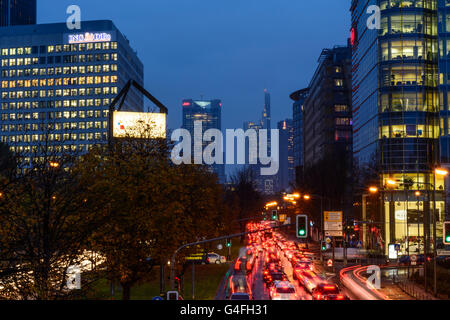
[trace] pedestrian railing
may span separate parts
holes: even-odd
[[[416,284],[412,283],[409,281],[400,281],[396,283],[399,288],[406,293],[412,297],[418,300],[435,300],[436,298],[432,295],[428,293],[426,293],[423,289],[419,288]]]

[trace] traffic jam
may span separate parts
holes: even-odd
[[[249,223],[246,230],[253,233],[247,235],[246,247],[242,249],[240,257],[236,260],[233,272],[229,279],[229,285],[230,291],[227,298],[232,300],[349,300],[347,296],[342,293],[338,285],[327,281],[318,274],[314,262],[315,254],[307,250],[303,245],[287,239],[279,232],[267,229],[273,227],[273,222],[264,221],[260,223]]]

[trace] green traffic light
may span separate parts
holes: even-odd
[[[299,234],[300,236],[304,236],[306,232],[304,231],[306,230],[301,229],[300,231],[299,229]]]
[[[447,244],[448,243],[450,242],[450,235],[447,235],[446,240]]]

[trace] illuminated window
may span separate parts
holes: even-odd
[[[47,50],[48,52],[49,53],[55,52],[53,51],[55,50],[54,46],[48,46]]]

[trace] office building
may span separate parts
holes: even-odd
[[[443,81],[448,78],[445,70],[439,78],[438,40],[438,23],[442,27],[446,18],[438,17],[436,0],[371,1],[353,0],[351,6],[352,21],[353,105],[354,156],[361,168],[376,168],[382,203],[381,217],[374,217],[383,222],[382,227],[383,249],[387,256],[389,244],[400,243],[400,255],[423,252],[424,247],[430,248],[434,222],[432,211],[436,210],[436,239],[442,238],[442,223],[445,213],[444,196],[444,177],[435,174],[435,169],[439,164],[439,136],[440,132],[439,109],[439,89],[441,89],[441,116],[447,116],[444,107],[446,87]],[[381,10],[380,30],[367,28],[367,7],[371,5],[379,5]],[[444,69],[444,37],[440,44]],[[445,138],[441,139],[443,146],[442,150],[446,153]],[[441,128],[447,128],[444,120]]]
[[[282,121],[278,122],[279,138],[279,171],[278,171],[276,184],[277,192],[282,192],[291,191],[295,181],[294,151],[294,128],[292,119],[287,119]]]
[[[27,25],[36,24],[37,0],[0,0],[0,27],[19,25]]]
[[[294,101],[293,106],[293,116],[294,138],[294,155],[295,177],[295,181],[299,184],[303,178],[303,120],[304,102],[308,95],[310,89],[307,88],[296,91],[289,96]]]
[[[204,148],[210,143],[203,141],[203,137],[204,132],[210,129],[215,129],[222,130],[221,121],[221,117],[222,105],[221,100],[200,100],[186,99],[182,101],[183,114],[182,112],[182,127],[190,132],[192,139],[192,155],[196,152],[201,152],[203,155]],[[224,164],[214,164],[210,167],[217,175],[221,183],[225,183],[226,179],[225,174],[225,168]],[[202,121],[202,132],[194,132],[194,121]],[[197,139],[201,140],[203,145],[194,145],[194,140]],[[225,161],[225,146],[224,148],[224,159]]]
[[[352,132],[351,91],[351,48],[348,46],[336,46],[332,49],[324,49],[319,58],[319,64],[311,81],[309,87],[309,93],[303,104],[303,142],[304,146],[303,161],[304,168],[312,167],[327,155],[343,150],[347,153],[347,157],[351,160]]]
[[[9,144],[13,151],[27,154],[37,145],[47,138],[54,144],[62,144],[65,150],[85,152],[90,146],[107,142],[109,105],[122,87],[131,79],[143,85],[143,66],[136,53],[130,46],[129,42],[111,21],[87,21],[82,24],[82,30],[68,31],[65,23],[5,27],[0,29],[1,79],[0,141]],[[133,88],[122,106],[124,111],[143,111],[143,95]],[[49,135],[48,129],[50,125],[51,130]]]

